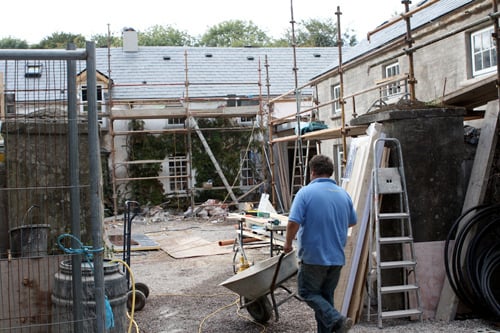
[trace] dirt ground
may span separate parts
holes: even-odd
[[[146,284],[150,292],[144,308],[134,314],[133,318],[137,325],[132,332],[155,333],[230,333],[234,332],[259,333],[290,333],[294,332],[311,333],[316,332],[314,316],[312,310],[304,303],[294,298],[288,300],[278,307],[279,321],[275,316],[264,325],[256,323],[245,309],[239,309],[239,296],[219,284],[234,275],[232,246],[228,246],[229,251],[224,254],[199,256],[189,258],[175,259],[162,249],[147,251],[131,251],[131,267],[135,281]],[[203,219],[186,219],[182,216],[167,216],[166,218],[155,220],[139,219],[132,224],[132,234],[161,235],[163,242],[187,236],[199,237],[211,242],[217,243],[222,240],[234,239],[236,235],[235,222],[223,218]],[[479,319],[472,319],[448,323],[426,321],[422,323],[408,320],[385,322],[383,330],[378,328],[375,320],[368,321],[364,318],[349,331],[353,333],[372,332],[452,332],[456,333],[475,332],[498,332],[492,324]],[[256,262],[270,257],[269,246],[245,249],[248,259]],[[106,224],[107,234],[123,234],[123,223]],[[296,291],[296,278],[290,278],[284,285]],[[285,291],[275,293],[278,300],[285,296]],[[122,259],[122,253],[114,253],[117,258]]]

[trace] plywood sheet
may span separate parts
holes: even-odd
[[[363,288],[366,271],[366,265],[367,249],[363,250],[366,240],[366,232],[369,216],[369,203],[368,201],[370,193],[371,175],[373,155],[372,151],[374,141],[381,136],[382,125],[373,123],[367,131],[368,136],[354,139],[351,144],[356,144],[355,156],[348,156],[353,159],[352,168],[349,179],[342,185],[351,196],[358,216],[358,220],[357,225],[352,228],[345,248],[346,264],[342,270],[338,285],[335,294],[334,303],[343,315],[347,315],[352,317],[356,321],[359,313],[357,310],[362,302]]]
[[[157,233],[148,235],[160,245],[161,249],[168,253],[172,257],[178,259],[184,258],[204,256],[232,253],[232,246],[219,246],[217,242],[204,239],[197,236],[169,237],[164,233]]]

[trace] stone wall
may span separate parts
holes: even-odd
[[[71,232],[70,213],[70,190],[68,122],[48,121],[33,118],[29,121],[20,122],[16,120],[5,122],[2,129],[6,149],[5,160],[6,179],[5,183],[6,193],[6,212],[0,216],[0,223],[4,229],[6,224],[9,230],[23,225],[38,224],[50,224],[50,230],[48,243],[49,253],[56,247],[56,241],[59,234]],[[82,241],[86,236],[90,219],[89,190],[89,173],[87,124],[79,124],[79,138],[80,190],[80,216],[82,235]]]
[[[356,119],[355,124],[378,122],[383,124],[383,132],[388,137],[397,138],[401,144],[414,238],[416,242],[445,240],[448,232],[454,222],[461,212],[466,189],[466,177],[463,166],[465,154],[463,124],[464,109],[428,108],[430,109],[400,110],[389,110],[372,114],[367,114]]]

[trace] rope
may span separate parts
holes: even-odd
[[[58,246],[62,249],[64,253],[72,255],[83,255],[93,272],[94,273],[92,262],[94,252],[95,253],[101,252],[105,249],[102,248],[94,249],[90,246],[86,246],[75,236],[71,234],[61,234],[57,239]],[[109,300],[105,294],[105,310],[106,328],[109,329],[115,327],[114,321],[114,317],[112,309]],[[78,243],[78,245],[81,247],[76,249],[72,248],[68,248],[64,246],[61,242],[63,238],[70,238]]]

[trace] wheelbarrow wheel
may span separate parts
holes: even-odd
[[[145,296],[147,299],[149,296],[150,291],[148,287],[145,283],[140,282],[136,282],[135,285],[134,284],[136,290],[140,290]]]
[[[135,289],[135,294],[134,311],[139,311],[143,309],[146,303],[146,298],[145,294],[141,291],[137,289],[136,291]],[[131,289],[127,294],[127,308],[130,312],[132,309],[133,292]]]
[[[264,324],[270,320],[272,316],[273,309],[271,304],[267,296],[261,296],[252,303],[246,306],[247,310],[252,317],[259,323]],[[249,303],[252,301],[245,298],[245,303]]]

